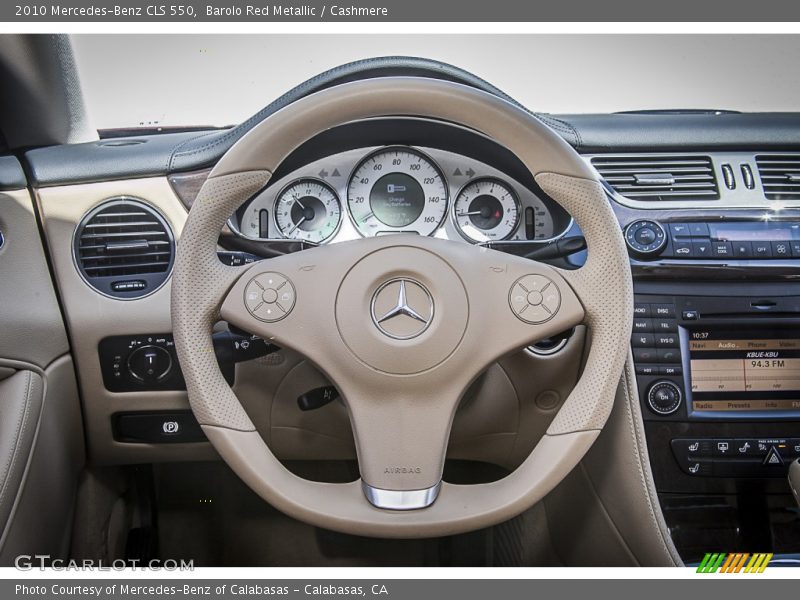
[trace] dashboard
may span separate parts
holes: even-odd
[[[385,145],[357,148],[325,156],[298,168],[273,181],[231,217],[230,228],[246,237],[261,239],[287,239],[322,244],[397,233],[411,233],[477,244],[496,241],[549,242],[564,236],[572,226],[572,219],[563,209],[541,192],[536,192],[495,166],[459,153],[431,147],[400,145]]]
[[[727,115],[728,129],[713,117],[669,115],[644,124],[641,114],[566,118],[581,129],[583,159],[597,171],[627,242],[634,285],[631,379],[655,485],[667,524],[684,558],[691,559],[709,547],[734,547],[743,536],[764,541],[763,546],[786,552],[800,548],[800,526],[795,521],[773,538],[794,502],[786,493],[786,465],[800,455],[800,268],[800,196],[797,191],[800,155],[795,144],[770,145],[786,127],[751,124],[753,139],[737,139],[752,117]],[[166,134],[123,146],[117,141],[30,151],[27,156],[68,326],[82,334],[71,341],[82,389],[86,437],[95,464],[123,464],[212,458],[214,453],[194,426],[171,337],[168,280],[175,248],[193,198],[208,176],[209,162],[167,172],[152,171],[171,161],[158,149],[178,147],[195,134]],[[528,255],[531,249],[552,248],[581,235],[578,224],[540,189],[515,156],[479,133],[425,118],[394,118],[347,123],[303,143],[277,168],[270,182],[232,214],[219,240],[220,255],[234,265],[262,257],[244,254],[279,241],[295,249],[407,232]],[[525,458],[578,377],[586,330],[577,330],[550,341],[551,346],[523,349],[486,373],[454,421],[452,458],[516,467]],[[327,379],[300,357],[248,338],[219,338],[214,345],[226,374],[259,428],[270,433],[271,448],[285,460],[352,459],[354,452],[346,408],[332,399]],[[99,236],[149,237],[146,248],[99,240]],[[656,136],[654,122],[684,137],[670,145]],[[638,133],[634,142],[614,138],[627,124]],[[92,245],[115,251],[111,257],[87,254]],[[578,268],[582,260],[573,254],[557,267]],[[139,172],[114,172],[125,164],[141,165]],[[722,130],[726,135],[696,134],[697,130]],[[756,508],[750,513],[737,512],[740,504]],[[717,135],[721,147],[703,145]],[[141,273],[145,253],[151,273]],[[64,178],[79,171],[87,180]],[[301,398],[312,410],[298,409]]]

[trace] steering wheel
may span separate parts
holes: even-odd
[[[306,97],[273,114],[239,140],[215,166],[192,207],[179,243],[172,284],[172,316],[176,346],[193,412],[211,443],[231,468],[262,498],[289,515],[317,526],[358,535],[389,537],[428,537],[450,535],[492,525],[515,516],[543,498],[576,466],[599,434],[611,410],[628,351],[632,319],[632,281],[620,227],[593,172],[567,143],[533,116],[499,98],[466,86],[432,79],[394,77],[347,83]],[[516,153],[544,191],[576,219],[587,241],[588,259],[582,268],[569,272],[479,246],[412,235],[383,236],[320,247],[240,267],[227,267],[217,259],[217,238],[229,215],[265,185],[280,162],[301,143],[326,129],[358,119],[400,115],[436,118],[479,131]],[[337,386],[347,406],[356,443],[361,480],[343,484],[313,482],[295,476],[275,458],[221,374],[213,352],[212,327],[221,318],[272,343],[304,354]],[[582,375],[535,449],[513,473],[495,482],[478,485],[454,485],[441,480],[452,420],[462,395],[474,379],[500,357],[581,323],[591,328],[590,346]]]

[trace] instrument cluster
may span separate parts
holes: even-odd
[[[242,207],[230,220],[231,229],[246,237],[260,239],[295,239],[319,244],[396,233],[413,233],[477,243],[506,240],[546,242],[563,236],[572,226],[572,218],[551,199],[539,195],[492,166],[468,157],[440,149],[403,146],[386,146],[352,150],[317,160],[275,181]]]

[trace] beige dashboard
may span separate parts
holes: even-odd
[[[156,209],[167,221],[178,240],[188,212],[165,177],[148,178],[44,188],[38,190],[37,199],[65,313],[81,391],[89,460],[96,465],[209,459],[217,456],[209,443],[152,444],[115,441],[112,425],[113,415],[123,412],[152,412],[188,410],[189,404],[185,390],[112,392],[104,384],[98,352],[100,341],[109,336],[171,332],[169,285],[163,285],[149,295],[135,299],[117,299],[102,295],[86,283],[79,273],[71,250],[76,229],[86,214],[106,200],[122,196],[136,198]],[[511,469],[524,460],[543,433],[578,379],[584,343],[584,331],[580,327],[559,352],[546,355],[523,350],[494,364],[473,385],[461,403],[453,425],[448,458],[487,461]],[[355,459],[355,450],[347,410],[340,400],[313,411],[303,412],[297,407],[297,396],[329,382],[301,356],[289,351],[281,351],[237,365],[234,389],[261,434],[278,457],[285,460]]]

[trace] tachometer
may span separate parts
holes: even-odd
[[[348,185],[348,207],[355,226],[363,236],[374,236],[384,233],[409,232],[430,235],[438,228],[447,210],[447,186],[439,169],[430,159],[416,150],[401,147],[380,149],[363,159],[354,170]]]
[[[275,202],[275,223],[283,236],[292,239],[300,239],[317,243],[322,243],[331,237],[339,227],[341,219],[341,208],[339,199],[335,191],[325,183],[316,179],[304,178],[291,183],[280,192]]]
[[[480,178],[470,182],[459,192],[454,204],[454,221],[461,234],[469,240],[476,242],[505,239],[511,236],[519,224],[519,200],[510,186],[500,180],[492,178]]]

